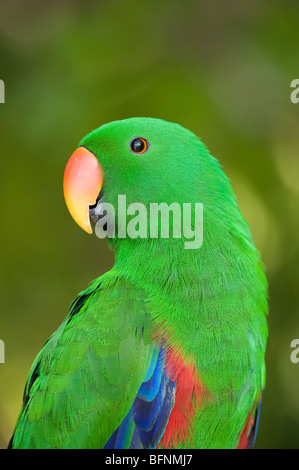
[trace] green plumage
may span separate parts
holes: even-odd
[[[126,194],[128,204],[138,201],[148,207],[153,202],[203,203],[203,246],[199,249],[184,249],[186,239],[118,238],[110,239],[109,244],[116,254],[115,266],[107,273],[94,281],[72,304],[68,316],[39,353],[29,375],[24,395],[24,404],[18,420],[11,447],[22,448],[102,448],[129,411],[148,369],[156,341],[152,333],[163,327],[168,342],[177,349],[184,360],[192,360],[196,366],[200,382],[208,389],[210,397],[196,411],[186,443],[179,441],[178,447],[221,448],[236,447],[249,413],[258,402],[265,382],[264,358],[267,334],[267,284],[259,254],[255,247],[247,224],[241,215],[229,181],[220,166],[196,136],[179,125],[148,118],[134,118],[105,125],[85,137],[80,144],[96,155],[104,171],[103,191],[105,199],[116,207],[118,194]],[[139,135],[150,141],[150,150],[144,155],[133,155],[129,149],[129,142]]]

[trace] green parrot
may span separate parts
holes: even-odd
[[[153,118],[130,118],[103,125],[84,137],[66,165],[64,177],[64,193],[67,206],[75,221],[89,234],[93,227],[100,238],[106,237],[109,247],[115,251],[115,263],[111,270],[93,281],[71,304],[67,317],[47,341],[33,363],[25,388],[22,405],[9,448],[93,448],[97,449],[248,448],[253,446],[258,426],[262,393],[265,383],[265,352],[267,336],[268,288],[263,265],[246,223],[240,212],[234,192],[217,159],[212,156],[198,137],[180,125]],[[167,207],[169,217],[162,217],[162,209]]]

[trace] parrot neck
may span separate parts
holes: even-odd
[[[202,278],[203,254],[200,249],[194,250],[184,249],[183,245],[181,240],[155,241],[143,240],[137,243],[120,243],[116,251],[116,260],[113,268],[116,272],[117,276],[121,276],[145,293],[152,300],[155,305],[160,304],[162,313],[161,321],[165,322],[166,316],[169,316],[169,321],[172,321],[174,315],[183,319],[182,311],[189,310],[191,316],[192,311],[196,310],[196,318],[198,311],[198,305],[202,295]]]
[[[163,291],[167,291],[172,288],[176,289],[185,283],[186,279],[190,277],[191,272],[194,279],[199,280],[199,272],[200,250],[185,250],[182,245],[182,241],[170,240],[160,243],[155,240],[154,242],[148,241],[142,241],[139,243],[121,243],[116,252],[116,257],[115,268],[123,274],[127,278],[133,281],[139,285],[148,289],[152,288]],[[197,288],[199,287],[197,282]]]

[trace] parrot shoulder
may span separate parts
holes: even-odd
[[[23,397],[23,406],[10,445],[11,447],[48,448],[103,447],[108,439],[126,415],[134,399],[148,369],[152,356],[153,348],[150,335],[151,323],[143,293],[125,280],[109,274],[96,279],[85,291],[81,292],[71,305],[67,317],[46,343],[35,360],[29,374]]]

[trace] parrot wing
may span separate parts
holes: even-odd
[[[158,351],[151,341],[150,332],[150,322],[143,297],[126,281],[105,276],[109,279],[104,282],[105,275],[90,284],[88,289],[81,293],[73,303],[65,320],[44,346],[34,362],[25,387],[22,409],[9,447],[16,448],[100,448],[113,446],[126,447],[155,446],[163,433],[173,404],[174,384],[163,375],[163,365]],[[146,435],[153,426],[155,422],[155,430]]]
[[[175,402],[176,381],[170,379],[165,370],[165,355],[162,347],[153,351],[152,359],[145,378],[127,415],[120,425],[114,432],[104,447],[107,449],[117,449],[121,448],[140,449],[152,449],[157,447],[165,430]]]

